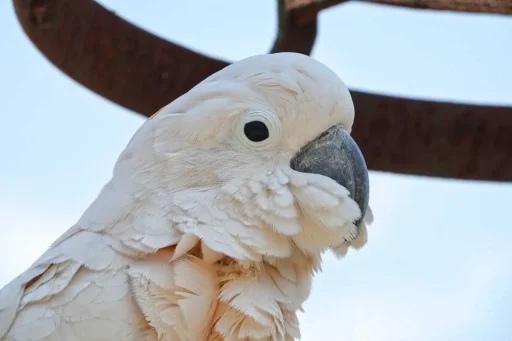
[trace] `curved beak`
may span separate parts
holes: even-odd
[[[304,146],[292,159],[290,165],[292,169],[301,172],[318,174],[326,176],[334,180],[348,190],[352,199],[357,203],[361,211],[361,218],[354,223],[358,228],[365,215],[368,206],[369,196],[369,179],[367,166],[363,156],[357,144],[345,129],[339,126],[333,126],[320,135],[315,139]]]

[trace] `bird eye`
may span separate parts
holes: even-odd
[[[269,131],[267,127],[264,122],[258,121],[252,121],[247,123],[246,123],[244,127],[244,133],[248,139],[254,142],[260,142],[266,140],[269,136]]]
[[[282,129],[280,120],[272,111],[263,109],[254,109],[246,111],[242,114],[237,122],[236,131],[236,139],[242,144],[254,150],[264,150],[276,145],[280,141],[281,137]]]

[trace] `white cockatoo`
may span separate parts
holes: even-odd
[[[348,89],[333,71],[311,57],[293,53],[278,53],[251,57],[235,63],[209,77],[155,114],[141,126],[118,159],[111,179],[76,224],[67,231],[29,268],[0,290],[0,341],[57,341],[100,340],[133,341],[244,341],[248,340],[289,341],[300,337],[297,314],[309,294],[313,275],[320,270],[322,253],[329,250],[342,257],[350,247],[359,248],[366,243],[366,224],[370,223],[368,172],[362,154],[350,134],[354,119],[354,108]]]

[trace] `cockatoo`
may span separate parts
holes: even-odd
[[[77,341],[82,340],[161,341],[289,341],[300,337],[297,314],[309,294],[313,277],[320,269],[322,255],[329,250],[342,257],[350,247],[359,248],[366,243],[366,225],[370,223],[368,170],[360,150],[350,135],[354,119],[354,107],[348,89],[336,74],[323,64],[308,56],[291,53],[277,53],[250,57],[237,62],[208,77],[188,92],[163,108],[142,124],[116,162],[112,177],[75,225],[65,232],[33,265],[3,288],[0,293],[0,341]]]

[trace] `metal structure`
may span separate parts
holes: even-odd
[[[13,0],[17,17],[26,34],[37,48],[57,67],[71,78],[104,97],[129,109],[148,117],[159,109],[187,91],[203,79],[229,64],[225,61],[211,58],[155,36],[129,23],[92,0]],[[512,107],[471,105],[399,98],[351,90],[357,113],[357,119],[353,133],[365,156],[369,169],[388,172],[450,178],[498,181],[512,181]],[[291,51],[309,55],[315,42],[318,11],[345,1],[339,0],[278,0],[279,26],[278,34],[271,52]],[[370,2],[418,8],[504,14],[512,14],[512,0],[370,0]]]

